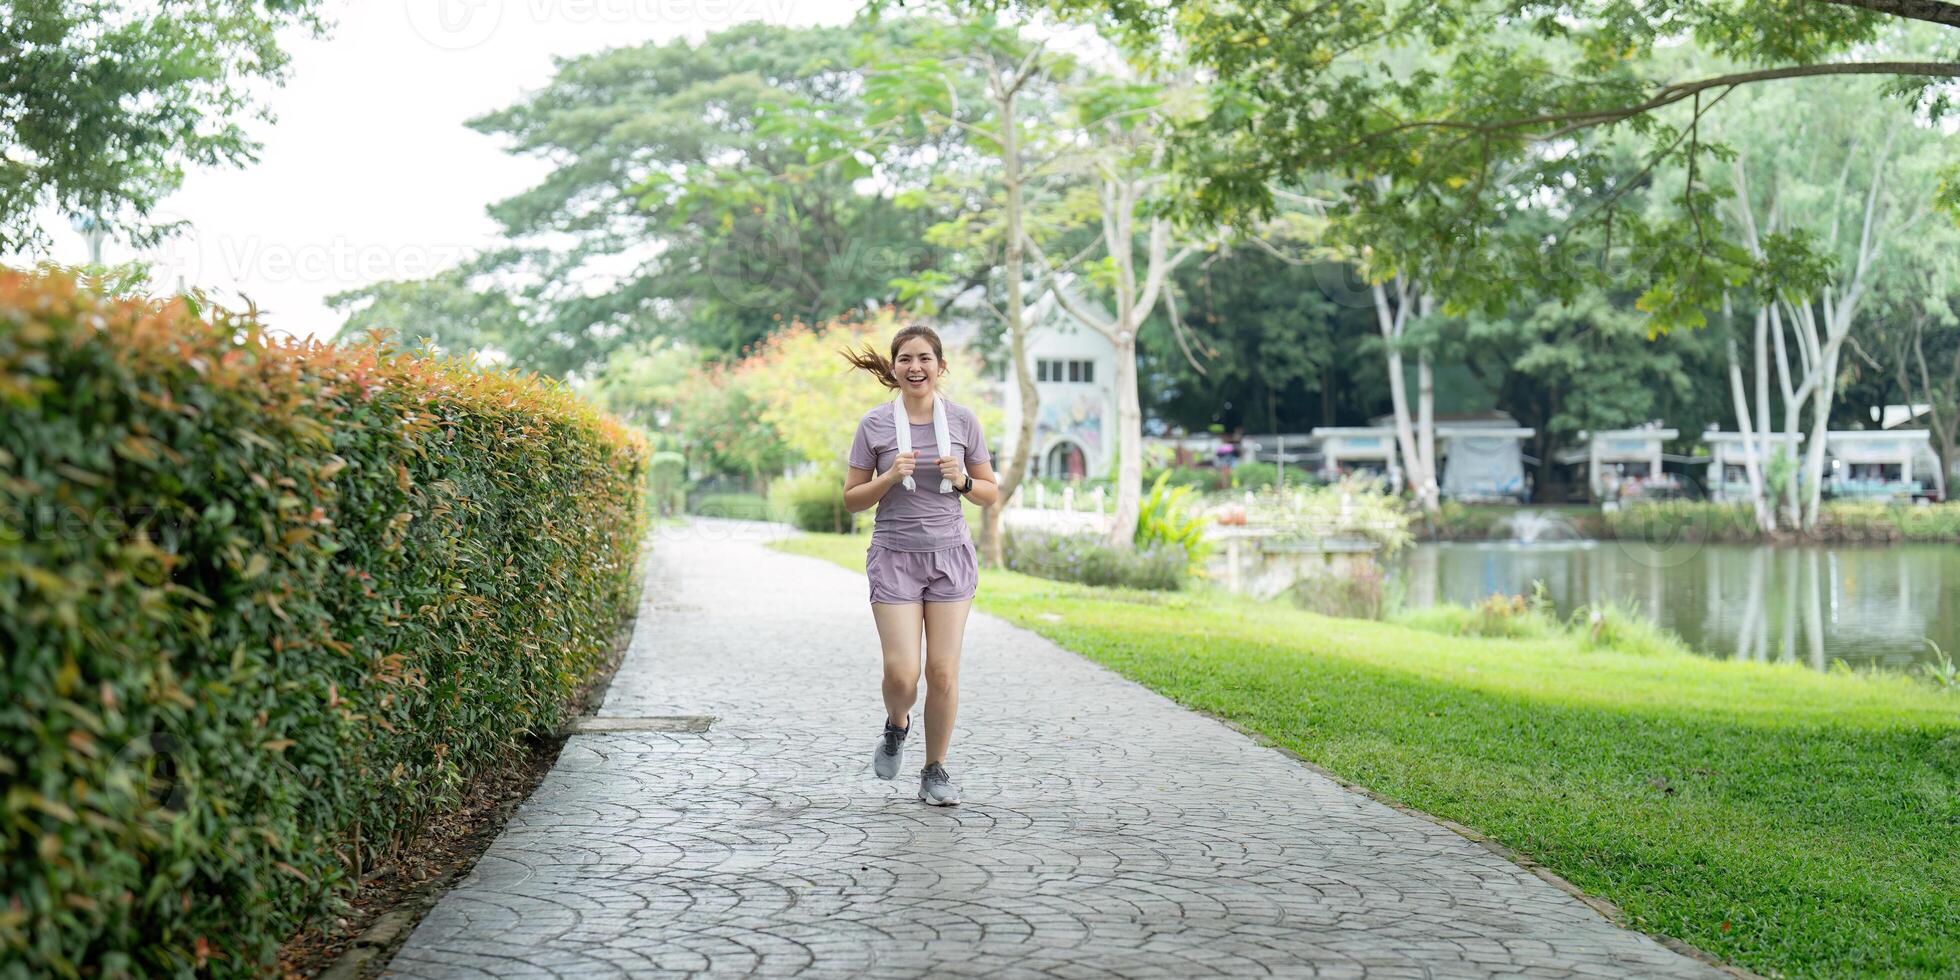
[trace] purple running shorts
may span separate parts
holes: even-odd
[[[925,602],[954,602],[972,599],[975,594],[978,580],[977,559],[974,545],[969,541],[961,545],[943,550],[922,552],[898,551],[873,544],[867,551],[866,570],[871,603],[914,604]]]

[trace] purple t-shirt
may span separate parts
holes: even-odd
[[[911,424],[912,448],[919,453],[914,475],[915,490],[907,491],[902,483],[895,484],[878,502],[871,545],[896,551],[927,552],[965,546],[971,538],[961,510],[961,494],[938,492],[941,473],[936,463],[937,443],[931,422]],[[891,467],[898,453],[892,406],[890,402],[877,405],[862,416],[847,457],[848,466],[882,473]],[[964,460],[963,468],[991,462],[981,425],[972,411],[942,398],[953,457]]]

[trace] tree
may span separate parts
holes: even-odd
[[[619,417],[665,436],[679,411],[687,378],[702,368],[702,358],[699,352],[687,344],[666,338],[655,338],[634,346],[616,350],[586,387],[586,393],[601,407]]]
[[[1336,263],[1292,263],[1280,255],[1305,249],[1304,243],[1280,241],[1275,254],[1249,245],[1216,252],[1177,270],[1177,289],[1191,300],[1179,309],[1187,328],[1181,337],[1161,315],[1147,322],[1138,342],[1141,397],[1150,417],[1197,432],[1212,426],[1269,433],[1306,431],[1311,425],[1336,425],[1337,401],[1351,394],[1352,385],[1337,383],[1337,376],[1348,370],[1356,337],[1375,328],[1373,318],[1353,305],[1350,291],[1331,296],[1326,284],[1346,281],[1353,273]]]
[[[1030,194],[1038,188],[1054,155],[1042,143],[1043,122],[1054,113],[1058,81],[1075,73],[1074,59],[1061,56],[984,16],[952,25],[921,21],[912,25],[913,43],[898,51],[866,49],[867,114],[859,131],[840,133],[817,158],[836,159],[874,143],[905,145],[902,135],[878,137],[917,122],[927,137],[950,136],[946,141],[913,140],[910,149],[933,148],[928,181],[906,196],[912,203],[934,203],[943,218],[925,231],[925,240],[955,262],[900,282],[902,299],[940,309],[979,289],[978,304],[991,315],[1007,338],[1007,365],[1015,380],[1021,415],[1012,451],[1000,471],[1000,495],[994,504],[984,509],[978,549],[986,563],[1003,563],[1003,510],[1028,472],[1040,398],[1027,353],[1029,284],[1025,245],[1032,225],[1040,226],[1041,216],[1031,216]],[[988,297],[996,288],[1001,298],[997,307]]]
[[[1411,412],[1402,353],[1408,342],[1410,321],[1417,316],[1430,317],[1436,313],[1434,296],[1425,292],[1420,282],[1404,274],[1393,275],[1386,283],[1375,278],[1370,284],[1384,349],[1396,439],[1405,474],[1419,508],[1433,517],[1440,513],[1439,467],[1435,448],[1433,369],[1428,345],[1417,345],[1417,395],[1415,411]]]
[[[449,353],[494,352],[524,369],[533,367],[522,354],[530,334],[524,312],[507,292],[492,283],[477,282],[468,268],[457,268],[423,280],[387,281],[327,296],[326,305],[346,316],[334,339],[358,341],[377,331],[394,336],[397,343],[406,346],[432,345]]]
[[[1786,519],[1809,530],[1818,521],[1828,428],[1839,389],[1841,360],[1847,343],[1868,326],[1876,290],[1943,261],[1960,238],[1940,232],[1931,219],[1941,138],[1902,112],[1872,112],[1876,87],[1860,79],[1828,82],[1828,98],[1797,99],[1787,90],[1754,92],[1716,131],[1733,145],[1725,190],[1730,219],[1743,246],[1761,260],[1781,250],[1811,256],[1818,270],[1792,280],[1758,281],[1754,355],[1757,360],[1754,423],[1758,452],[1771,445],[1766,361],[1776,367],[1784,437],[1803,433],[1801,469],[1785,488]],[[1775,517],[1759,507],[1759,515],[1770,527]],[[1730,373],[1732,385],[1740,382],[1739,362]]]
[[[1924,419],[1939,465],[1934,476],[1936,488],[1942,500],[1952,499],[1949,478],[1960,458],[1960,292],[1949,269],[1941,276],[1928,275],[1926,293],[1902,296],[1877,319],[1876,344],[1905,405],[1925,405]]]
[[[1142,422],[1137,369],[1137,336],[1160,300],[1175,302],[1167,288],[1170,273],[1209,244],[1209,238],[1182,233],[1163,212],[1160,195],[1169,178],[1163,168],[1164,142],[1177,92],[1153,84],[1112,79],[1087,84],[1073,94],[1085,145],[1077,161],[1092,182],[1093,205],[1088,211],[1089,220],[1100,224],[1098,259],[1088,267],[1087,283],[1109,299],[1109,307],[1101,310],[1070,281],[1076,258],[1057,265],[1031,236],[1027,241],[1029,251],[1054,280],[1051,290],[1059,306],[1075,320],[1108,340],[1114,348],[1118,440],[1115,508],[1109,534],[1111,545],[1128,549],[1133,543],[1142,500]],[[1184,325],[1173,309],[1168,321],[1180,331]]]
[[[49,236],[35,224],[36,212],[49,207],[117,226],[137,245],[151,245],[170,228],[151,225],[148,218],[157,201],[180,185],[186,166],[240,165],[252,161],[258,146],[245,131],[245,122],[269,118],[252,94],[256,82],[283,82],[289,58],[278,42],[278,32],[295,26],[316,34],[324,31],[315,0],[218,0],[195,4],[117,4],[94,0],[15,0],[0,15],[0,163],[0,251],[44,248]]]
[[[1573,250],[1571,231],[1595,226],[1613,230],[1597,247],[1619,252],[1650,285],[1642,304],[1661,327],[1700,325],[1723,291],[1759,272],[1747,251],[1706,220],[1706,197],[1690,194],[1682,210],[1662,217],[1625,205],[1624,190],[1641,186],[1657,168],[1692,169],[1716,153],[1699,135],[1701,118],[1736,91],[1804,77],[1859,75],[1882,77],[1891,93],[1936,115],[1949,109],[1951,94],[1933,83],[1960,76],[1960,5],[1940,0],[1829,0],[1799,4],[1770,0],[1717,4],[1672,0],[1630,5],[1610,0],[1558,0],[1526,6],[1443,0],[1329,0],[1213,0],[1167,5],[1131,0],[1029,0],[1028,6],[1082,17],[1126,32],[1135,50],[1165,53],[1213,75],[1204,116],[1181,130],[1172,157],[1192,210],[1217,219],[1272,213],[1277,189],[1314,174],[1334,175],[1342,185],[1336,234],[1347,228],[1373,231],[1352,244],[1397,249],[1386,265],[1423,269],[1428,288],[1452,306],[1496,312],[1521,296],[1569,298],[1600,282],[1596,264]],[[1570,198],[1573,186],[1604,188],[1606,193],[1561,211],[1569,233],[1540,239],[1496,232],[1508,212]],[[1644,143],[1646,160],[1631,173],[1618,170],[1618,155],[1601,135]],[[1706,71],[1707,60],[1672,57],[1686,40],[1731,66]],[[1799,250],[1766,257],[1791,260],[1775,272],[1784,280],[1813,265]],[[1494,167],[1516,166],[1517,181],[1490,181]],[[1416,53],[1395,64],[1384,56],[1391,48]],[[1939,26],[1917,31],[1896,30],[1914,21]]]
[[[731,357],[792,319],[818,321],[895,297],[894,279],[917,274],[937,261],[920,240],[928,218],[905,210],[869,178],[874,161],[855,156],[845,167],[807,168],[802,143],[782,131],[775,118],[786,104],[805,103],[855,118],[865,81],[852,59],[858,32],[835,28],[789,28],[748,24],[690,41],[619,48],[561,61],[552,82],[517,104],[471,121],[474,129],[507,139],[511,152],[549,160],[554,168],[537,186],[490,207],[514,246],[502,270],[527,284],[523,299],[536,310],[532,364],[561,375],[603,361],[610,351],[658,335],[685,338],[713,356]]]
[[[1631,295],[1590,292],[1569,303],[1550,299],[1495,318],[1472,313],[1456,323],[1429,326],[1438,361],[1461,363],[1496,402],[1521,425],[1536,430],[1527,452],[1539,460],[1534,487],[1538,501],[1555,503],[1561,478],[1555,457],[1560,449],[1575,443],[1580,432],[1624,428],[1661,418],[1685,432],[1698,432],[1703,422],[1720,414],[1723,404],[1708,397],[1709,381],[1716,375],[1712,338],[1688,331],[1651,338],[1647,318],[1633,308]]]

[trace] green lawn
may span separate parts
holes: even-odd
[[[1676,937],[1763,974],[1803,976],[1960,976],[1960,698],[1907,679],[1822,674],[1798,668],[1581,649],[1573,640],[1468,640],[1369,621],[1335,619],[1212,593],[1152,594],[1095,589],[987,570],[978,605],[1188,705],[1236,722],[1357,784],[1410,806],[1473,827],[1619,906],[1639,929]],[[865,537],[801,535],[776,547],[861,569]]]

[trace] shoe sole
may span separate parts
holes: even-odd
[[[932,799],[922,790],[917,797],[920,801],[932,806],[955,806],[960,805],[960,800],[956,798],[952,800],[944,801],[936,801]]]

